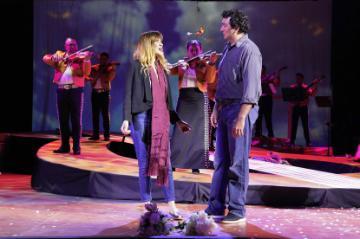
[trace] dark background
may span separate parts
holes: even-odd
[[[2,72],[0,88],[1,89],[0,98],[0,109],[1,115],[0,132],[30,132],[32,129],[32,93],[33,79],[32,75],[33,67],[32,63],[33,61],[33,11],[32,9],[33,5],[31,1],[3,1],[0,3],[1,9],[0,19],[1,25],[1,51],[3,56],[1,58]]]
[[[359,23],[358,14],[360,10],[356,1],[332,1],[331,43],[331,88],[333,99],[333,106],[331,114],[332,126],[332,143],[335,154],[353,153],[359,141],[360,130],[359,105],[359,59],[358,61],[360,40],[359,37]],[[0,99],[1,120],[0,129],[1,132],[32,132],[33,104],[33,48],[34,44],[33,31],[33,2],[0,2],[3,13],[4,11],[8,14],[0,14],[0,18],[2,25],[2,62],[3,70]]]
[[[333,105],[332,116],[333,129],[332,132],[332,142],[335,154],[353,153],[356,149],[357,144],[360,144],[360,93],[359,82],[360,78],[359,69],[360,37],[359,16],[360,8],[356,1],[335,1],[333,3],[332,41],[332,52],[331,63]]]

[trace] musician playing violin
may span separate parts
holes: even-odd
[[[209,124],[208,101],[207,89],[209,84],[214,84],[216,77],[216,69],[215,65],[217,58],[216,52],[206,58],[202,54],[202,46],[199,40],[191,40],[186,44],[187,56],[184,60],[180,62],[179,66],[172,68],[171,73],[178,75],[179,96],[177,106],[177,111],[180,118],[187,122],[192,126],[193,130],[187,134],[182,134],[180,130],[175,128],[171,142],[171,157],[173,169],[178,168],[183,168],[192,169],[193,173],[198,174],[200,168],[206,168],[210,167],[210,161],[208,160],[209,140]]]
[[[117,62],[109,62],[109,54],[106,52],[101,52],[99,59],[99,64],[93,65],[91,68],[91,73],[89,79],[91,83],[92,89],[92,93],[91,97],[92,107],[93,133],[92,137],[88,138],[91,140],[99,140],[99,118],[101,112],[103,121],[104,136],[104,140],[107,141],[110,139],[110,115],[109,108],[111,96],[110,95],[111,83],[114,79],[116,75],[116,68]]]
[[[57,50],[55,54],[47,54],[43,57],[43,61],[55,69],[53,81],[57,86],[57,108],[59,119],[61,138],[61,146],[53,152],[56,153],[66,153],[70,152],[70,142],[69,144],[70,133],[69,120],[71,120],[72,127],[73,149],[73,153],[78,156],[81,152],[80,146],[81,128],[82,124],[81,120],[82,116],[83,100],[83,90],[85,81],[85,77],[89,75],[91,70],[91,64],[90,60],[92,53],[90,52],[82,52],[77,53],[78,49],[77,40],[68,37],[65,42],[65,52]]]
[[[268,138],[273,138],[274,136],[272,117],[273,101],[273,97],[276,93],[276,89],[280,84],[280,71],[286,67],[281,68],[277,71],[268,75],[266,67],[263,64],[261,72],[261,78],[262,94],[259,100],[259,115],[255,125],[255,137],[259,137],[263,136],[262,129],[262,119],[265,118],[265,123],[268,133]]]
[[[304,75],[301,73],[296,73],[296,83],[291,85],[290,87],[296,89],[301,89],[304,93],[304,98],[295,102],[291,103],[292,108],[291,119],[291,136],[290,143],[294,146],[297,132],[298,121],[300,117],[301,118],[306,145],[307,146],[311,146],[310,136],[309,131],[308,116],[308,112],[309,96],[314,96],[317,92],[317,84],[321,79],[315,79],[311,85],[304,84]]]

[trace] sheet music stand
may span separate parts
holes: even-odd
[[[332,101],[330,96],[317,96],[315,97],[316,105],[319,107],[331,107],[332,105]]]
[[[331,96],[317,96],[315,97],[316,105],[320,108],[325,108],[329,107],[331,111],[332,103],[332,101]],[[331,136],[331,129],[332,125],[331,121],[331,117],[329,117],[329,120],[326,124],[328,128],[328,148],[327,155],[330,156],[330,152]]]

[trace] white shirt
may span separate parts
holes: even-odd
[[[192,88],[197,87],[196,84],[196,73],[195,69],[193,69],[189,67],[185,72],[183,76],[182,82],[181,84],[181,88]]]
[[[95,83],[94,89],[102,89],[103,88],[101,83],[101,79],[99,78],[96,79],[96,85]]]
[[[71,65],[69,64],[64,72],[61,77],[58,83],[60,85],[73,84],[73,80],[72,73]]]

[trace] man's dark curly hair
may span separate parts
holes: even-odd
[[[234,10],[227,10],[223,11],[222,16],[223,18],[227,18],[230,17],[230,25],[233,29],[237,29],[240,31],[238,32],[246,33],[248,32],[250,28],[249,21],[248,17],[242,12],[236,9],[232,9]]]

